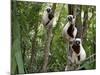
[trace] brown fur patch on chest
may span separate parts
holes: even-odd
[[[49,20],[52,20],[53,16],[54,17],[53,13],[52,13],[48,15]]]
[[[68,29],[67,31],[68,35],[72,37],[73,38],[74,38],[73,31],[74,33],[74,28],[72,24],[71,24]]]
[[[47,26],[52,19],[53,19],[54,15],[52,13],[48,15],[49,20],[46,24]]]
[[[73,45],[72,47],[75,53],[79,54],[80,50],[80,46]]]

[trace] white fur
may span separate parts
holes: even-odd
[[[52,25],[53,23],[53,18],[48,24],[48,25],[45,24],[49,21],[48,14],[45,10],[43,17],[42,16],[43,21],[42,22],[45,27],[48,27]]]
[[[81,53],[77,54],[73,51],[72,58],[70,58],[73,63],[78,63],[76,64],[80,63],[80,62],[85,60],[86,58],[86,53],[82,45],[81,39],[79,38],[74,39],[80,41],[80,52]],[[80,61],[78,61],[78,58],[77,58],[80,54]]]
[[[63,37],[69,41],[71,41],[75,40],[75,38],[77,33],[77,29],[74,25],[74,33],[73,31],[74,38],[70,37],[67,32],[68,29],[71,23],[69,22],[68,22],[63,29],[62,36],[63,34]]]
[[[68,59],[70,59],[72,63],[78,63],[78,59],[76,53],[74,51],[72,54],[72,57],[69,56]]]
[[[80,41],[80,54],[79,52],[80,57],[80,61],[84,61],[86,57],[86,53],[82,45],[82,42],[80,38],[76,38],[76,40]]]
[[[75,40],[75,39],[77,32],[77,28],[75,27],[75,17],[74,19],[73,15],[68,15],[69,18],[69,16],[73,18],[71,23],[69,20],[68,22],[63,29],[63,30],[62,34],[65,39],[69,41],[71,41]],[[70,36],[69,35],[67,32],[68,29],[71,24],[73,24],[74,26],[74,31],[73,32],[74,38],[73,38]]]

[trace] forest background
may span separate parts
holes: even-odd
[[[78,35],[82,40],[83,46],[86,52],[88,60],[84,63],[80,65],[83,66],[88,70],[89,69],[95,69],[96,67],[95,55],[96,51],[96,8],[95,6],[79,5],[62,4],[52,3],[48,3],[34,2],[12,1],[11,4],[12,4],[11,9],[11,22],[12,22],[11,26],[11,30],[12,36],[11,34],[12,39],[11,46],[12,44],[11,55],[11,72],[12,74],[29,73],[36,73],[43,72],[43,69],[45,57],[46,52],[44,50],[46,44],[45,41],[46,40],[45,37],[46,32],[41,20],[46,7],[50,6],[51,4],[54,8],[55,12],[55,16],[53,25],[52,30],[52,35],[49,49],[50,49],[51,56],[48,55],[48,64],[46,68],[45,67],[46,71],[44,72],[53,72],[64,71],[65,67],[67,63],[67,57],[66,52],[67,46],[63,38],[62,37],[62,32],[63,28],[67,22],[67,16],[70,14],[76,15],[76,25],[78,29]]]

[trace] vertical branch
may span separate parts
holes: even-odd
[[[67,51],[67,65],[65,69],[66,70],[71,71],[69,70],[74,70],[75,66],[74,68],[74,65],[69,58],[70,57],[72,57],[72,52],[71,43],[69,42],[67,42],[68,48],[66,51]],[[69,3],[68,8],[68,14],[70,15],[74,15],[75,17],[75,5],[70,5]]]
[[[82,28],[81,15],[82,6],[78,5],[68,5],[68,9],[69,13],[68,11],[69,15],[70,15],[70,14],[76,17],[75,26],[76,24],[77,29],[77,33],[76,37],[81,38],[82,36],[81,37],[82,33]],[[70,57],[72,57],[72,50],[70,42],[68,44],[69,49],[66,51],[68,51],[67,54],[67,68],[66,66],[67,70],[76,70],[78,66],[79,68],[79,65],[77,65],[71,62],[69,58]]]
[[[84,16],[83,21],[82,32],[82,36],[83,40],[84,40],[88,27],[88,6],[85,6],[84,11]]]
[[[38,26],[37,24],[35,31],[34,36],[32,40],[32,47],[31,52],[31,56],[29,64],[29,69],[28,69],[31,74],[33,71],[33,65],[35,62],[36,51],[35,47],[36,49],[36,42],[37,30],[37,26]]]
[[[74,15],[74,5],[69,4],[68,7],[68,14],[70,15]]]
[[[80,38],[82,41],[82,23],[81,16],[82,6],[80,5],[75,5],[75,11],[74,12],[76,13],[74,13],[76,17],[76,19],[75,24],[77,29],[77,33],[76,38]],[[78,67],[80,67],[80,64],[75,64],[74,70],[77,70]]]
[[[76,20],[75,24],[76,22],[77,32],[77,36],[75,37],[80,38],[82,38],[82,27],[81,14],[82,6],[81,5],[77,5],[76,7],[75,5],[76,12],[75,10],[76,14]]]
[[[50,49],[50,45],[52,37],[52,26],[50,26],[46,31],[46,38],[45,42],[44,55],[44,63],[42,68],[42,72],[47,72],[47,68],[49,56]],[[56,4],[53,4],[52,8],[53,10],[53,15],[54,13],[56,8]]]
[[[31,10],[33,15],[38,16],[34,19],[33,20],[30,24],[31,25],[33,25],[35,27],[33,28],[34,32],[33,37],[31,42],[32,44],[31,52],[31,56],[30,61],[28,67],[29,65],[28,70],[30,73],[31,73],[35,71],[34,66],[38,66],[33,64],[36,64],[36,54],[37,52],[36,47],[37,43],[36,38],[37,40],[38,27],[40,23],[39,22],[40,17],[39,19],[40,16],[39,13],[41,9],[41,6],[42,4],[35,3],[32,8]],[[35,12],[32,11],[33,8]],[[33,7],[36,6],[35,8]],[[37,20],[37,21],[36,22],[36,20]]]
[[[48,29],[47,28],[46,35],[45,45],[44,52],[44,63],[42,71],[43,69],[43,73],[44,72],[48,71],[47,70],[48,61],[49,57],[50,48],[50,44],[52,36],[52,27]]]

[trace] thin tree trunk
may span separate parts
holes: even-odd
[[[87,32],[88,26],[88,6],[85,6],[84,11],[84,16],[83,20],[82,33],[82,38],[83,40],[87,37],[85,37]]]
[[[35,28],[34,29],[34,34],[32,39],[32,43],[31,56],[29,64],[29,71],[30,73],[34,72],[33,69],[33,65],[35,64],[36,58],[35,60],[36,54],[36,43],[37,43],[36,39],[38,31],[37,28],[38,30],[38,22],[35,26],[34,24]]]
[[[45,42],[44,55],[44,60],[42,70],[42,72],[47,72],[47,68],[49,56],[50,49],[50,45],[52,37],[52,26],[46,30],[46,38]],[[53,12],[55,12],[56,6],[56,4],[53,4],[53,8],[52,6]]]
[[[77,36],[75,37],[80,38],[82,38],[82,27],[81,14],[82,6],[81,5],[77,5],[75,6],[76,12],[75,10],[76,14],[75,12],[76,16],[76,21],[75,21],[77,29]]]
[[[46,37],[46,38],[45,42],[46,40],[45,44],[44,55],[44,61],[43,70],[42,68],[43,72],[47,72],[47,68],[49,56],[50,49],[50,45],[52,34],[52,28],[51,28],[47,30]]]
[[[67,41],[66,40],[66,45],[69,45],[66,47],[68,47],[66,51],[67,51],[67,64],[65,68],[65,72],[67,70],[68,71],[75,70],[74,64],[73,64],[69,58],[70,57],[72,57],[72,51],[71,44]],[[75,16],[75,5],[70,5],[69,3],[68,8],[68,14],[71,15]]]
[[[35,33],[35,35],[32,40],[32,47],[31,52],[31,56],[29,64],[29,69],[28,70],[31,74],[33,71],[33,66],[32,68],[33,64],[34,63],[35,63],[36,49],[35,51],[36,43],[36,34],[38,33]]]
[[[82,10],[80,5],[68,5],[68,9],[69,13],[68,11],[69,15],[74,15],[72,16],[76,17],[75,25],[77,28],[77,33],[76,37],[81,38],[82,36],[81,37],[82,33],[82,30],[81,32],[82,28],[81,15],[81,10]],[[71,57],[72,57],[72,51],[71,44],[70,43],[66,44],[68,45],[67,54],[67,65],[65,69],[66,70],[70,71],[71,70],[75,70],[80,66],[78,65],[77,65],[71,62],[72,61],[68,58]]]
[[[31,30],[35,30],[34,31],[33,37],[31,41],[32,45],[31,52],[31,57],[28,65],[28,69],[29,73],[32,73],[37,71],[36,59],[36,55],[37,51],[36,49],[37,45],[36,47],[37,43],[37,40],[35,39],[37,39],[38,27],[40,23],[39,24],[40,18],[40,17],[39,13],[42,7],[42,4],[35,3],[35,4],[34,3],[32,8],[33,10],[35,5],[36,7],[35,9],[36,11],[36,12],[32,14],[38,17],[36,19],[32,19],[34,20],[29,24],[34,26],[30,28],[34,28]],[[35,66],[36,69],[34,69]]]
[[[68,5],[68,14],[70,15],[74,15],[74,12],[75,8],[74,10],[75,5],[69,4]]]
[[[77,33],[76,38],[80,38],[82,41],[82,22],[81,15],[82,9],[82,5],[76,5],[75,8],[75,13],[76,19],[75,24],[77,29]],[[76,71],[79,66],[80,68],[80,64],[78,64],[76,65],[75,63],[75,68],[74,68]]]

